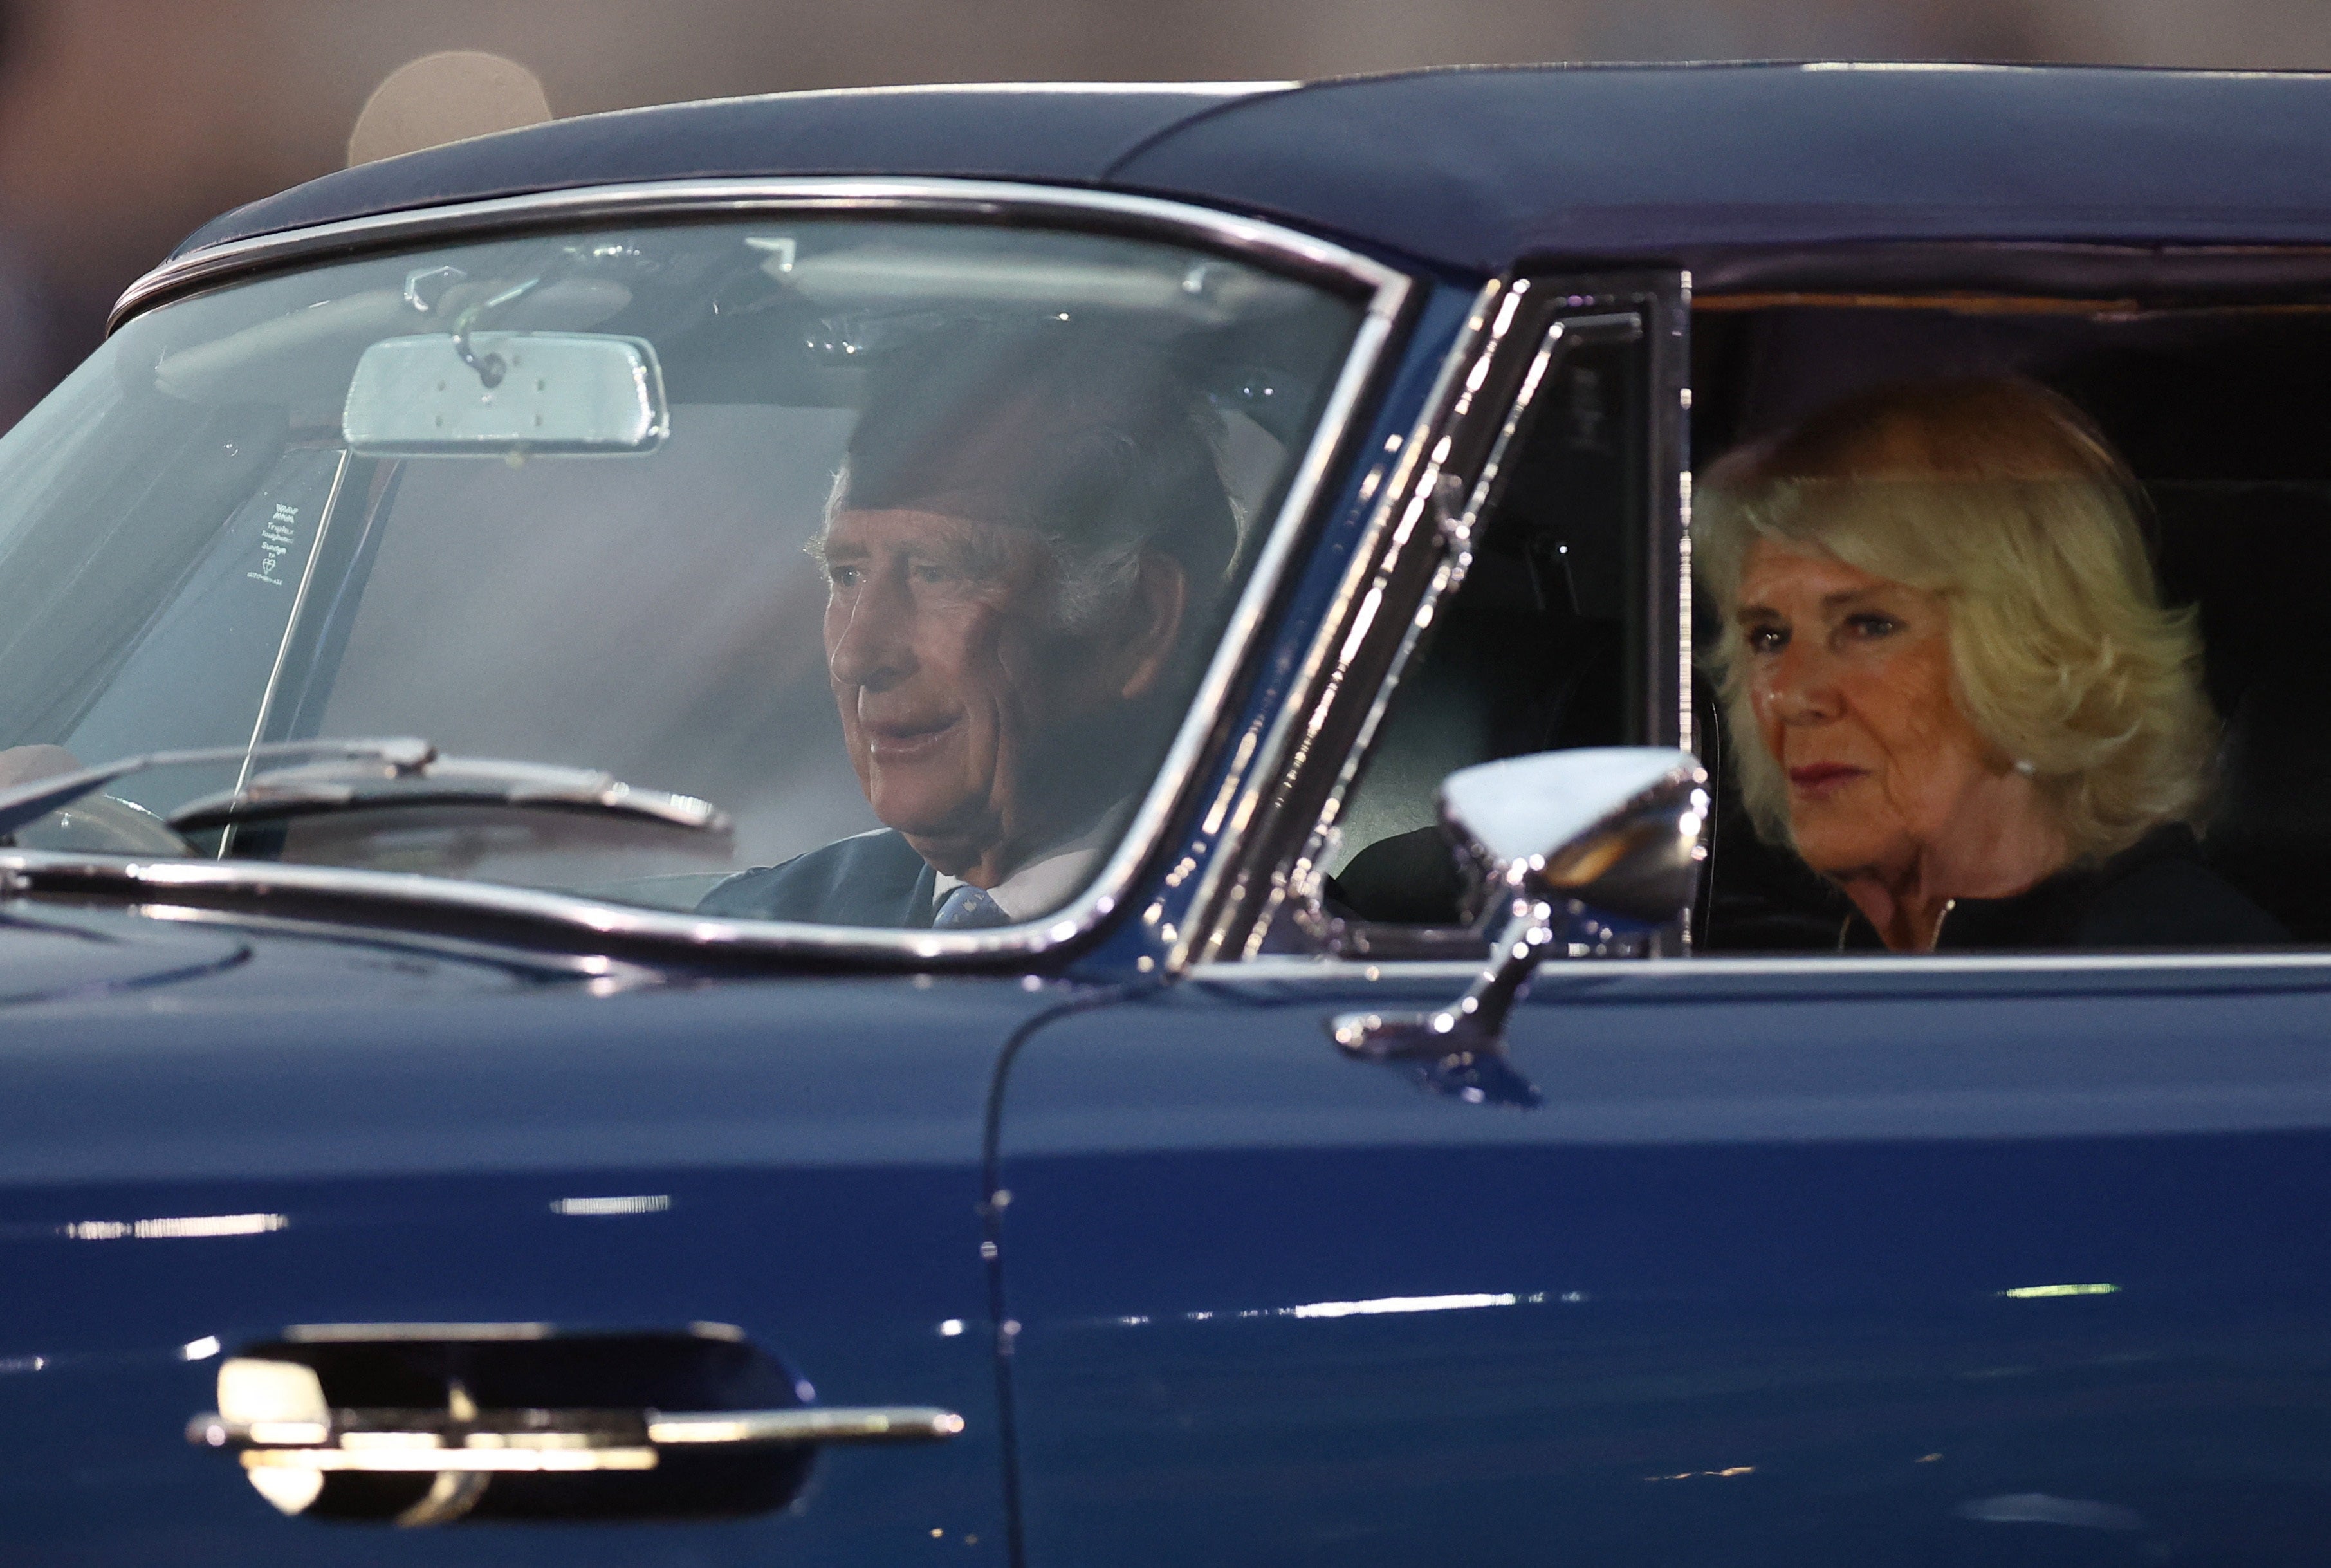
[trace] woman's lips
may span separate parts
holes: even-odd
[[[1793,767],[1788,770],[1788,776],[1793,790],[1801,795],[1818,800],[1824,798],[1851,783],[1866,775],[1867,770],[1842,764],[1821,763]]]

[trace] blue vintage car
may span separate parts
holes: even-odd
[[[1314,84],[864,90],[685,105],[559,122],[352,169],[224,215],[128,293],[105,347],[0,443],[0,1557],[19,1563],[2319,1563],[2331,1531],[2331,81],[2258,73],[1784,64],[1435,71]],[[1874,385],[1976,378],[2043,388],[2115,451],[2145,548],[2212,739],[2189,870],[2265,939],[1841,942],[1843,873],[1756,816],[1724,654],[1737,611],[1692,574],[1720,460]],[[1789,772],[1801,804],[1861,776],[1834,760]],[[2003,752],[1985,788],[2045,774]]]

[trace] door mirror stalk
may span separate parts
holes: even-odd
[[[1509,1062],[1502,1036],[1507,1017],[1540,961],[1554,952],[1579,958],[1606,955],[1621,938],[1679,922],[1692,904],[1704,852],[1702,835],[1712,803],[1706,773],[1689,753],[1667,748],[1618,747],[1544,753],[1473,766],[1449,775],[1439,792],[1441,820],[1459,855],[1472,863],[1490,893],[1488,916],[1498,927],[1488,964],[1463,995],[1444,1008],[1423,1013],[1345,1012],[1328,1021],[1337,1046],[1357,1059],[1412,1065],[1425,1086],[1471,1102],[1536,1106],[1542,1096]]]

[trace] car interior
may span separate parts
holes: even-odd
[[[1992,294],[1946,298],[1734,294],[1702,298],[1694,309],[1690,464],[1696,470],[1849,394],[1905,380],[2014,374],[2069,397],[2099,426],[2141,484],[2145,527],[2166,602],[2197,606],[2206,650],[2205,689],[2224,727],[2213,794],[2200,826],[2207,860],[2307,945],[2331,940],[2321,889],[2331,878],[2331,816],[2316,792],[2331,762],[2331,652],[2314,599],[2331,563],[2331,309],[2301,302],[2166,305]],[[1396,692],[1347,809],[1325,901],[1347,922],[1446,926],[1473,912],[1434,822],[1433,789],[1454,767],[1532,751],[1653,740],[1625,672],[1649,667],[1629,610],[1649,592],[1635,540],[1641,500],[1626,490],[1624,350],[1567,363],[1524,430],[1527,449],[1479,542],[1474,565]],[[1787,851],[1759,841],[1742,808],[1726,755],[1730,743],[1709,681],[1698,681],[1694,746],[1720,785],[1691,948],[1713,954],[1835,950],[1847,904]],[[1717,629],[1703,603],[1695,633],[1703,651]]]
[[[718,880],[879,827],[845,749],[820,638],[824,575],[806,553],[880,367],[1013,343],[1120,361],[1131,375],[1184,385],[1218,451],[1231,503],[1258,541],[1280,508],[1364,315],[1350,291],[1174,245],[1066,230],[823,218],[705,222],[543,235],[368,256],[218,290],[128,327],[42,416],[53,453],[14,483],[35,525],[0,536],[0,658],[17,678],[0,689],[0,749],[42,744],[76,762],[333,737],[425,736],[446,755],[581,769],[715,804],[729,829],[680,836],[587,813],[368,805],[294,828],[206,823],[200,854],[463,876],[686,911]],[[249,781],[243,757],[138,771],[119,798],[157,820]],[[1192,594],[1183,681],[1194,687],[1254,554]],[[72,822],[28,827],[27,847],[187,850],[104,838],[85,811]],[[521,439],[496,423],[487,366],[537,355],[500,406],[534,397]],[[1155,743],[1162,752],[1181,709],[1161,699]]]

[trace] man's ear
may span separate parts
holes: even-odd
[[[1143,696],[1154,689],[1164,671],[1179,637],[1188,597],[1188,575],[1179,561],[1157,550],[1144,550],[1126,615],[1116,659],[1121,674],[1118,689],[1119,698],[1127,701]]]

